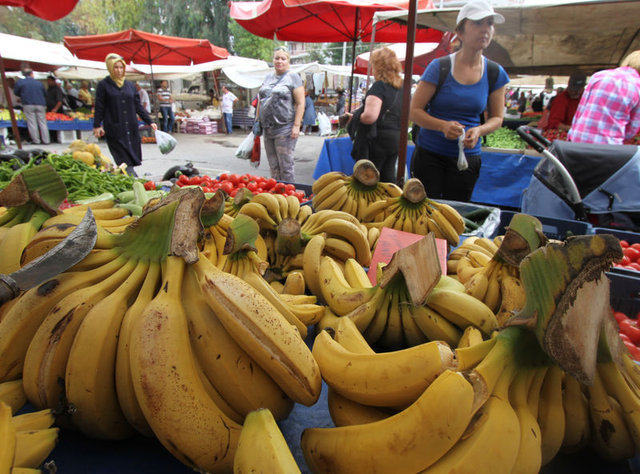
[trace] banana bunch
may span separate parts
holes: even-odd
[[[311,209],[302,211],[300,216],[301,209],[308,206],[300,206],[299,200],[294,196],[287,196],[276,193],[260,193],[254,195],[246,202],[239,206],[238,214],[244,214],[254,218],[258,223],[261,230],[277,230],[279,224],[286,219],[292,219],[298,221],[309,214]]]
[[[244,280],[218,269],[198,249],[199,208],[205,200],[201,190],[185,189],[168,197],[141,217],[137,225],[112,236],[113,248],[99,250],[84,259],[88,261],[19,296],[0,321],[0,372],[4,381],[23,376],[24,393],[35,408],[61,408],[61,417],[87,435],[102,439],[123,439],[137,431],[156,436],[175,457],[197,470],[230,471],[243,420],[250,411],[268,407],[278,420],[286,417],[296,402],[311,406],[318,398],[321,387],[320,371],[298,329],[267,299]]]
[[[402,195],[389,198],[371,203],[363,212],[359,218],[369,227],[388,227],[407,232],[423,235],[433,232],[436,237],[447,240],[452,246],[457,246],[459,242],[459,237],[464,231],[465,226],[463,218],[452,206],[429,199],[421,182],[417,179],[411,178],[405,182]]]
[[[84,205],[71,207],[66,209],[60,214],[49,218],[42,224],[42,228],[60,224],[73,225],[79,224],[86,211],[86,207],[91,207],[96,221],[97,225],[112,233],[118,233],[122,232],[131,224],[137,220],[137,217],[133,216],[129,210],[122,207],[113,207],[107,208],[100,205],[97,208],[93,203],[85,207]]]
[[[242,206],[247,203],[253,198],[254,194],[250,192],[247,188],[241,188],[236,194],[235,196],[226,196],[224,203],[224,214],[225,214],[233,218],[237,216]]]
[[[373,163],[368,160],[359,160],[354,164],[352,176],[348,176],[341,172],[328,172],[315,181],[312,186],[313,197],[312,204],[316,211],[328,209],[347,212],[359,219],[371,203],[392,197],[396,197],[402,194],[402,190],[393,183],[379,183],[379,172]]]
[[[21,380],[0,383],[0,446],[0,472],[18,472],[22,469],[38,469],[49,456],[57,443],[58,435],[58,428],[52,428],[54,417],[51,409],[17,415],[14,414],[23,407],[26,402]]]
[[[300,471],[283,435],[270,411],[266,409],[259,409],[248,414],[244,421],[233,463],[233,473],[245,473],[262,472],[276,474],[299,474]]]

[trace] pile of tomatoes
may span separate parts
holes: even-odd
[[[46,120],[49,121],[71,121],[74,119],[73,118],[67,115],[61,113],[47,112],[46,113]]]
[[[310,198],[306,196],[305,191],[297,189],[294,184],[280,182],[272,178],[257,176],[247,173],[242,175],[236,174],[222,173],[216,179],[206,175],[187,176],[183,174],[179,176],[176,182],[178,186],[196,185],[202,187],[205,193],[213,193],[220,189],[232,197],[242,188],[246,188],[250,191],[255,194],[266,192],[270,193],[288,195],[293,195],[301,202],[307,201]]]
[[[638,324],[637,318],[632,318],[622,312],[614,311],[614,316],[619,324],[619,334],[625,345],[629,351],[632,358],[637,361],[640,361],[640,328]]]
[[[640,272],[640,243],[635,243],[631,244],[625,240],[620,240],[620,244],[622,248],[623,252],[623,258],[618,262],[614,263],[614,267],[627,269]]]

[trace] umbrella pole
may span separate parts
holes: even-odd
[[[352,42],[352,63],[350,79],[349,84],[349,107],[348,111],[351,112],[353,108],[353,87],[355,68],[356,49],[357,35],[359,19],[359,8],[356,9],[354,28],[354,39]]]
[[[147,45],[148,53],[150,69],[151,83],[153,99],[155,118],[155,122],[158,126],[158,102],[153,72],[150,45],[148,42]]]
[[[405,61],[404,76],[402,109],[399,144],[399,151],[397,171],[397,184],[401,186],[404,181],[405,174],[408,137],[409,110],[411,99],[411,87],[413,67],[414,44],[415,40],[417,17],[416,13],[417,9],[417,0],[411,0],[409,3],[409,10],[407,26],[407,35]]]
[[[8,88],[8,84],[6,78],[4,63],[2,56],[0,54],[0,71],[3,89],[5,94],[10,115],[12,129],[18,149],[22,149],[22,146],[19,132],[11,98]]]

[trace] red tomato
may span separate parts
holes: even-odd
[[[296,190],[294,195],[297,197],[300,202],[304,201],[305,199],[305,195],[304,191],[300,190]]]
[[[258,188],[258,184],[254,181],[250,181],[246,186],[248,190],[254,193],[255,193]]]
[[[289,184],[285,184],[285,191],[295,191],[296,189],[294,184],[288,183]]]
[[[229,175],[226,173],[221,173],[218,178],[220,181],[224,181],[229,179]]]
[[[619,335],[623,342],[627,342],[632,343],[628,336],[625,334],[621,332],[620,331]]]
[[[631,342],[623,341],[625,346],[626,346],[632,358],[637,361],[640,361],[640,350],[636,345]]]
[[[640,250],[637,249],[632,247],[628,247],[623,249],[623,254],[628,257],[633,262],[637,261],[640,256]]]
[[[250,175],[246,174],[239,177],[239,181],[240,183],[244,183],[245,185],[251,181]]]
[[[229,181],[230,181],[235,185],[237,185],[239,181],[240,177],[238,174],[232,173],[234,174],[229,175]]]
[[[272,188],[275,193],[284,194],[286,191],[286,185],[283,183],[276,183],[276,185]]]
[[[200,176],[192,176],[189,180],[189,184],[192,185],[198,185],[201,183],[202,179]]]
[[[230,196],[234,198],[237,193],[239,189],[240,188],[235,188],[230,192]]]
[[[636,321],[628,318],[619,322],[620,331],[626,334],[634,344],[640,343],[640,329],[638,326]]]
[[[155,190],[156,188],[155,182],[153,181],[146,181],[144,184],[145,191],[146,190]]]
[[[256,188],[255,193],[255,194],[259,194],[265,192],[265,189],[259,186],[259,187]]]
[[[631,262],[631,263],[625,266],[625,268],[637,271],[640,271],[640,263],[635,262]]]
[[[271,189],[276,185],[277,181],[273,178],[268,178],[265,182],[263,188],[267,190]]]
[[[640,251],[640,243],[633,243],[635,244],[631,244],[630,247],[635,249],[639,251]]]
[[[220,184],[220,189],[224,191],[226,193],[230,195],[231,195],[232,191],[235,189],[233,183],[230,181],[222,181]]]
[[[204,188],[203,186],[203,192],[205,193],[209,193],[213,192],[210,187],[205,186]]]
[[[626,248],[629,247],[629,243],[625,240],[620,240],[620,244],[622,248]]]
[[[245,183],[241,181],[237,184],[237,188],[239,188],[237,189],[244,188],[246,187],[246,183]]]
[[[619,324],[622,320],[627,319],[628,319],[627,315],[621,312],[615,311],[614,310],[613,315],[618,322]]]
[[[619,263],[623,266],[629,265],[631,262],[630,258],[628,256],[624,255],[620,261]]]
[[[178,179],[178,182],[184,185],[185,184],[189,184],[189,177],[183,174],[181,174]]]

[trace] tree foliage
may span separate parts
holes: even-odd
[[[273,56],[273,50],[275,46],[275,41],[254,35],[246,30],[233,20],[229,20],[230,30],[232,37],[232,51],[239,56],[247,57],[257,59],[261,59],[265,61],[271,61]]]

